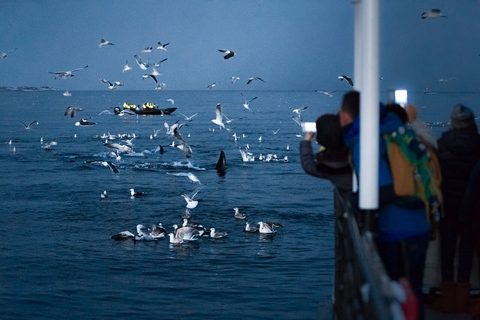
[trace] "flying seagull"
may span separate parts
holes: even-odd
[[[163,59],[157,63],[153,64],[153,66],[158,67],[160,67],[160,64],[168,59],[169,58],[165,58]]]
[[[298,108],[292,110],[292,112],[297,114],[299,115],[303,112],[309,107],[307,106]]]
[[[157,49],[165,51],[167,51],[165,47],[170,44],[168,43],[163,44],[160,42],[158,42],[158,46]]]
[[[346,80],[352,87],[354,86],[353,82],[351,78],[345,75],[340,75],[342,76],[338,76],[338,79],[342,80],[340,81]]]
[[[240,78],[236,76],[231,76],[233,77],[230,77],[231,82],[234,83],[238,80],[240,80]]]
[[[104,39],[101,39],[99,46],[99,48],[103,48],[105,46],[110,45],[114,45],[114,44]]]
[[[197,176],[190,172],[186,173],[182,172],[178,173],[171,173],[167,172],[167,174],[177,176],[183,176],[188,177],[190,181],[194,183],[198,183],[201,184],[201,183]]]
[[[6,52],[0,51],[0,56],[1,54],[2,58],[6,58],[8,54],[18,49],[16,48],[13,49]]]
[[[102,164],[103,166],[108,167],[116,174],[120,173],[119,172],[119,171],[115,165],[110,161],[103,161]]]
[[[325,91],[319,90],[315,90],[315,92],[323,93],[325,95],[329,97],[333,97],[333,93],[338,91],[339,90]]]
[[[145,53],[149,53],[153,51],[153,47],[148,47],[144,49],[140,52]]]
[[[207,88],[212,89],[216,86],[217,82],[213,82],[213,83],[207,86]]]
[[[83,69],[88,68],[88,65],[84,66],[86,67],[78,68],[68,71],[61,71],[53,72],[49,71],[49,73],[54,74],[55,74],[55,79],[59,79],[64,78],[62,79],[67,79],[74,76],[73,72],[75,72]]]
[[[118,81],[114,82],[113,84],[109,81],[105,79],[104,80],[103,78],[99,80],[104,83],[108,83],[109,85],[108,89],[109,88],[111,90],[117,89],[120,86],[124,86],[124,84]]]
[[[219,49],[217,50],[225,54],[224,57],[225,60],[232,58],[232,57],[236,55],[235,54],[234,52],[226,49]]]
[[[198,200],[193,200],[196,195],[197,195],[199,191],[205,187],[205,185],[202,185],[194,191],[191,195],[183,194],[182,195],[182,196],[185,200],[187,202],[187,206],[185,206],[189,209],[194,209],[198,204]]]
[[[186,122],[187,121],[192,121],[193,117],[194,117],[199,114],[197,113],[196,113],[190,116],[188,116],[184,114],[179,112],[180,114],[184,116]]]
[[[26,130],[30,130],[31,129],[31,125],[36,124],[37,124],[39,123],[35,120],[30,123],[28,125],[23,122],[21,122],[24,126]]]
[[[150,77],[156,82],[154,83],[158,83],[158,81],[155,75],[151,74],[145,74],[143,75],[143,79],[145,79]]]
[[[219,102],[216,107],[216,118],[211,120],[214,123],[220,126],[220,128],[225,128],[225,126],[222,120],[223,120],[223,116],[222,112],[221,105]]]
[[[251,82],[255,80],[259,80],[263,82],[265,82],[264,80],[259,77],[250,77],[247,82],[247,85],[251,83]]]
[[[148,62],[143,62],[141,58],[140,56],[139,58],[139,56],[135,54],[134,57],[138,66],[143,70],[147,70],[150,65]]]
[[[178,131],[176,127],[175,129],[174,127],[173,134],[175,138],[179,144],[179,148],[183,151],[186,158],[190,158],[192,155],[192,150],[191,148],[185,141]]]
[[[428,19],[426,18],[435,19],[433,18],[447,17],[441,11],[441,9],[431,9],[431,11],[423,12],[421,16],[422,19]]]
[[[83,110],[82,108],[72,106],[68,106],[65,111],[64,114],[64,116],[66,116],[70,115],[71,119],[72,118],[79,112]]]
[[[157,76],[161,75],[154,67],[152,68],[153,70],[151,74],[145,74],[143,75],[143,79],[151,77],[155,82],[156,83],[158,83],[158,81],[156,77]]]
[[[123,72],[125,72],[131,70],[133,69],[128,65],[128,60],[126,60],[126,62],[122,71]]]
[[[249,101],[247,101],[247,100],[244,96],[242,92],[241,94],[244,99],[244,105],[243,103],[244,108],[250,111],[252,111],[249,107],[250,102],[254,101],[254,100],[258,98],[256,97],[253,98]]]

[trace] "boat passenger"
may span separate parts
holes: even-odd
[[[426,256],[431,226],[427,218],[423,202],[417,201],[415,206],[405,206],[400,203],[394,193],[392,176],[390,171],[385,141],[379,138],[379,206],[375,239],[379,255],[390,278],[397,281],[402,277],[407,278],[417,298],[419,309],[418,319],[424,319],[424,312],[422,287]],[[360,164],[360,127],[359,106],[360,92],[352,91],[344,95],[339,115],[344,134],[345,143],[352,151],[352,160],[355,171],[358,175]],[[380,106],[379,135],[391,133],[397,130],[402,124],[401,120],[395,115],[386,111],[384,106]]]
[[[444,132],[438,142],[438,153],[443,177],[442,190],[444,198],[444,215],[440,221],[440,245],[441,271],[442,281],[440,287],[440,297],[434,307],[438,307],[443,312],[455,312],[464,307],[460,300],[469,295],[470,289],[469,280],[470,274],[466,272],[464,268],[459,268],[456,281],[454,273],[454,263],[457,252],[457,243],[459,235],[456,229],[459,223],[459,211],[473,168],[480,159],[480,139],[472,110],[461,104],[457,104],[453,108],[450,116],[451,120],[451,127],[448,131]],[[468,241],[464,241],[459,250],[459,257],[460,261],[464,260],[463,252],[469,252]]]
[[[304,139],[300,144],[300,154],[302,167],[307,174],[331,181],[343,197],[349,198],[352,190],[352,170],[348,158],[349,152],[343,140],[343,135],[338,115],[332,114],[324,114],[317,119],[316,124],[316,133],[310,132],[306,133]],[[320,151],[314,155],[312,145],[312,141],[315,136],[317,141],[320,146]],[[335,195],[334,201],[336,209],[340,205]]]
[[[470,284],[469,282],[473,263],[473,258],[475,251],[480,265],[480,160],[473,169],[466,191],[464,195],[460,209],[459,218],[459,231],[461,231],[459,253],[459,271],[458,280],[460,284],[458,288],[467,287],[469,290]],[[477,299],[469,309],[469,291],[460,289],[457,292],[455,299],[455,305],[457,312],[469,312],[475,316],[480,316],[480,301]]]

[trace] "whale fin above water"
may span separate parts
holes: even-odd
[[[220,153],[219,159],[217,163],[215,168],[220,176],[222,176],[226,174],[226,159],[224,151],[222,150]]]

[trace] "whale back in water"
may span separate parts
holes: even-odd
[[[226,174],[226,159],[224,151],[222,150],[220,153],[219,159],[217,163],[215,168],[220,176],[222,176]]]

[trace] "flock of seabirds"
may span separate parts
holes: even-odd
[[[186,210],[181,216],[182,222],[180,226],[173,224],[173,231],[169,233],[161,223],[148,228],[141,224],[136,225],[135,233],[128,231],[121,231],[110,237],[117,241],[127,240],[140,241],[154,241],[168,237],[170,244],[180,244],[190,241],[197,241],[203,237],[209,237],[213,239],[219,239],[227,237],[227,232],[219,231],[212,227],[208,229],[200,224],[188,222],[192,215],[192,210],[198,206],[199,201],[194,198],[204,186],[192,172],[173,173],[167,172],[167,174],[179,176],[186,176],[191,182],[201,184],[192,194],[181,194],[186,202]],[[103,146],[109,150],[108,156],[115,158],[117,162],[121,162],[121,154],[132,154],[134,146],[132,141],[136,138],[136,134],[113,135],[106,133],[99,137],[104,141]],[[176,147],[182,151],[187,160],[192,156],[193,152],[191,147],[182,136],[179,131],[187,122],[191,122],[197,113],[189,116],[180,113],[184,118],[185,122],[181,124],[179,119],[171,125],[164,121],[165,133],[172,140],[171,147]],[[244,231],[250,233],[258,233],[265,236],[272,236],[276,234],[277,228],[283,227],[279,222],[261,221],[254,225],[249,222],[246,215],[241,212],[237,206],[234,210],[234,219],[245,220],[245,226]],[[144,75],[144,79],[150,77],[157,83],[158,72],[155,68],[168,59],[166,57],[157,64],[151,64],[136,54],[134,57],[141,70],[154,69],[151,73]],[[234,120],[229,118],[222,111],[222,107],[219,102],[215,108],[215,118],[210,121],[221,129],[227,129],[225,125]],[[67,71],[49,72],[55,75],[55,79],[68,79],[74,76],[75,72],[88,68],[88,66]],[[104,110],[100,114],[112,114],[122,117],[138,115],[127,107],[122,110]],[[120,172],[113,160],[97,161],[86,160],[86,164],[99,163],[103,166],[108,167],[116,174]],[[221,151],[216,167],[218,174],[223,175],[226,171],[226,164],[225,153]],[[83,111],[81,107],[69,105],[64,112],[65,117],[73,118]],[[239,149],[243,162],[255,161],[255,157],[250,153],[248,145]],[[288,156],[280,159],[274,154],[268,154],[264,156],[260,155],[258,159],[265,162],[276,161],[288,162]],[[309,107],[301,107],[292,111],[295,115],[291,118],[301,126],[301,113]],[[74,124],[81,127],[97,125],[89,118],[82,118]],[[124,85],[119,82],[111,82],[105,79],[99,80],[109,85],[110,91]],[[146,193],[131,188],[129,192],[132,199],[145,196]],[[235,56],[234,51],[218,49],[223,55],[223,59],[227,60]],[[46,142],[41,138],[41,148],[50,149],[58,144],[54,141]],[[247,99],[242,93],[244,108],[251,112],[250,103],[258,98]],[[27,131],[39,124],[37,120],[27,123],[21,122]],[[100,48],[114,44],[101,38]],[[259,77],[248,78],[247,85],[256,80],[266,82]],[[166,47],[169,43],[162,44],[158,41],[158,49],[166,51]],[[106,190],[100,194],[100,199],[107,199],[108,195]],[[164,148],[160,145],[155,151],[164,154]],[[160,130],[155,130],[150,139],[156,137]],[[150,46],[141,52],[150,52],[154,49]],[[123,72],[130,70],[127,60]],[[240,78],[232,76],[231,81],[236,82]],[[217,83],[212,83],[207,87],[211,90]],[[272,134],[277,134],[280,129],[272,130]],[[236,143],[238,137],[234,132],[233,136]],[[159,84],[157,88],[163,88],[165,84]],[[172,104],[176,102],[172,99],[167,99]],[[347,81],[352,81],[345,76]],[[116,142],[117,138],[120,142]]]
[[[203,237],[209,237],[213,239],[221,239],[227,237],[227,232],[219,231],[212,227],[208,229],[201,224],[189,222],[192,215],[191,210],[197,207],[199,201],[194,198],[204,186],[193,173],[166,173],[170,174],[187,177],[194,183],[201,184],[191,195],[181,194],[186,202],[186,210],[181,216],[182,222],[180,226],[173,224],[173,232],[168,232],[161,222],[148,228],[141,224],[136,225],[135,234],[130,231],[121,231],[110,237],[117,241],[127,240],[140,241],[154,241],[168,237],[170,244],[180,244],[190,241],[196,241]],[[120,161],[122,153],[133,153],[133,140],[136,136],[124,135],[117,136],[105,134],[100,138],[105,139],[104,146],[110,150],[110,156]],[[241,213],[239,207],[234,207],[234,219],[245,220],[244,232],[273,236],[279,227],[283,227],[279,222],[260,221],[255,225],[251,225],[245,214]],[[188,160],[192,155],[193,151],[179,131],[185,123],[180,123],[178,119],[173,125],[169,126],[166,120],[164,124],[167,136],[172,138],[172,146],[181,149]],[[157,63],[152,63],[136,54],[134,56],[136,63],[140,69],[146,71],[152,67],[152,71],[143,75],[144,79],[150,78],[157,84],[156,91],[165,88],[165,83],[159,83],[157,77],[160,73],[155,69],[168,59],[164,58]],[[232,121],[222,111],[221,103],[218,103],[215,109],[215,118],[210,120],[221,129],[226,129],[225,125]],[[75,72],[88,68],[88,66],[67,71],[48,72],[55,75],[55,79],[69,79],[74,76]],[[292,120],[300,126],[302,125],[302,114],[308,106],[292,109]],[[239,149],[243,162],[255,161],[255,157],[249,151],[248,145]],[[219,175],[225,174],[226,168],[225,154],[221,151],[216,168]],[[422,14],[422,19],[446,17],[438,8]],[[64,115],[73,118],[84,109],[74,106],[68,106],[65,110]],[[288,162],[288,157],[279,160],[275,154],[269,154],[265,156],[261,155],[257,158],[262,161],[283,161]],[[113,90],[125,85],[119,81],[111,82],[106,79],[99,79],[103,83],[108,84],[108,89]],[[101,165],[109,168],[116,174],[120,173],[117,166],[111,161],[100,161]],[[218,49],[225,60],[235,57],[235,52],[227,49]],[[91,126],[97,124],[88,118],[83,118],[74,124],[77,126]],[[249,104],[257,98],[248,99],[242,94],[244,100],[243,107],[247,110],[253,112]],[[42,148],[49,149],[58,144],[54,141],[44,142],[41,137]],[[146,196],[144,192],[135,191],[133,188],[129,190],[131,198]],[[124,109],[113,114],[120,116],[136,115],[130,110]],[[337,78],[346,82],[352,87],[354,86],[352,79],[346,75],[341,75]],[[102,38],[98,48],[104,48],[115,44]],[[37,120],[27,123],[22,122],[26,130],[30,130],[34,124],[38,124]],[[337,90],[326,91],[315,90],[331,98]],[[261,78],[256,76],[248,79],[247,85],[255,81],[266,82]],[[171,43],[158,43],[157,49],[167,51],[166,47]],[[17,48],[6,52],[0,51],[1,58],[5,58]],[[189,116],[182,114],[186,122],[192,121],[197,114]],[[126,72],[133,69],[128,65],[127,59],[122,72]],[[141,53],[149,53],[153,51],[153,47],[146,47]],[[107,190],[100,194],[101,199],[108,199]],[[113,141],[117,138],[126,139],[124,144]],[[241,78],[233,76],[230,79],[233,84]],[[207,88],[211,89],[215,87],[217,82],[208,84]],[[163,147],[159,146],[156,151],[164,153]],[[272,130],[273,134],[277,134],[280,129]],[[108,109],[99,114],[111,113]],[[238,136],[234,133],[233,138],[237,141]],[[167,100],[174,104],[174,99]],[[158,134],[159,129],[154,135]],[[11,140],[7,143],[12,144]]]
[[[140,241],[154,241],[168,237],[170,244],[180,244],[190,241],[196,241],[204,237],[209,237],[213,239],[219,239],[227,237],[227,232],[219,231],[214,228],[207,229],[200,224],[188,222],[192,215],[192,210],[198,206],[199,201],[194,198],[204,186],[193,172],[165,172],[170,175],[187,177],[193,183],[201,185],[191,194],[181,194],[186,203],[185,212],[181,214],[182,226],[173,225],[173,231],[169,233],[161,223],[148,228],[141,224],[136,225],[136,234],[129,231],[124,231],[114,234],[111,238],[117,241],[127,240]],[[137,134],[116,134],[105,133],[97,137],[103,140],[103,145],[108,151],[105,160],[86,160],[85,164],[98,164],[110,168],[114,174],[118,174],[120,171],[114,161],[106,160],[110,157],[115,159],[117,163],[121,162],[122,154],[135,154],[133,140],[137,138]],[[189,160],[193,153],[192,149],[182,136],[179,131],[186,123],[192,121],[196,114],[189,116],[184,115],[185,122],[181,124],[179,119],[170,126],[165,119],[164,126],[166,136],[173,140],[169,146],[180,149],[188,162],[187,168],[193,168]],[[283,227],[279,222],[260,221],[255,225],[251,225],[246,214],[241,213],[237,206],[234,210],[234,218],[238,220],[245,220],[245,226],[244,231],[250,233],[258,233],[264,236],[272,236],[276,234],[276,228]],[[215,118],[210,121],[221,129],[226,129],[220,103],[215,108]],[[226,173],[226,161],[225,154],[222,150],[215,168],[220,177]],[[67,106],[64,112],[65,117],[74,118],[84,109],[74,106]],[[256,160],[250,151],[248,145],[239,149],[240,153],[244,162]],[[276,161],[288,161],[287,157],[280,159],[275,154],[269,154],[265,156],[260,155],[258,159],[265,162]],[[301,113],[309,107],[302,107],[294,110],[292,119],[301,125]],[[42,149],[50,149],[58,144],[54,141],[45,142],[42,137],[40,141]],[[146,196],[146,193],[131,188],[129,192],[132,199]],[[74,123],[77,126],[93,126],[97,124],[86,118]],[[137,114],[127,113],[113,113],[108,110],[104,110],[100,114],[111,114],[122,117]],[[39,123],[35,120],[27,124],[22,122],[26,130],[30,130]],[[106,190],[100,194],[100,199],[108,199],[108,194]],[[162,129],[155,130],[149,139],[154,139]],[[155,151],[163,155],[164,149],[160,144]],[[273,135],[277,133],[280,129],[272,130]],[[237,142],[236,132],[233,136]],[[173,98],[168,100],[174,104]],[[13,144],[11,139],[8,144]]]

